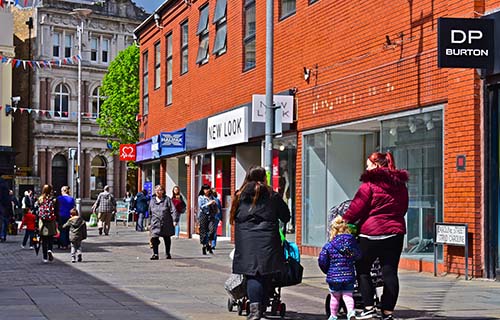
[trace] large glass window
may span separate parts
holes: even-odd
[[[91,170],[90,183],[91,199],[97,199],[98,194],[103,191],[104,186],[107,185],[107,164],[106,159],[102,156],[95,156],[91,163]]]
[[[255,0],[246,0],[244,8],[244,38],[243,42],[244,50],[244,64],[243,69],[247,70],[255,67],[256,63],[256,51],[255,47],[256,43],[255,37],[256,31],[256,25]]]
[[[107,39],[103,39],[101,45],[101,50],[102,48],[101,54],[101,58],[103,63],[108,63],[109,61],[109,45],[110,41]]]
[[[65,39],[64,56],[66,58],[71,57],[72,51],[72,35],[65,35]]]
[[[60,84],[55,87],[55,90],[53,94],[54,98],[54,117],[59,118],[68,118],[69,104],[69,91],[65,84]]]
[[[408,212],[406,216],[407,230],[404,246],[404,254],[425,254],[433,253],[434,248],[433,244],[434,222],[442,222],[443,212],[442,204],[443,188],[443,141],[442,110],[395,119],[382,122],[382,150],[389,150],[394,154],[396,166],[408,170],[410,177],[408,187],[410,199]]]
[[[98,60],[98,39],[96,38],[91,38],[90,42],[91,44],[90,60],[94,62],[97,62]]]
[[[93,91],[91,97],[92,108],[91,113],[91,117],[94,118],[99,118],[100,108],[104,100],[104,96],[101,96],[100,87],[96,87]]]
[[[188,72],[188,21],[186,21],[181,24],[181,74]]]

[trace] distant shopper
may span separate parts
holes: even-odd
[[[12,210],[12,205],[10,199],[9,191],[7,183],[1,176],[0,179],[0,242],[5,242],[6,240],[8,225],[9,220],[13,213]]]
[[[46,184],[42,189],[42,193],[37,202],[38,209],[39,227],[39,232],[41,237],[43,257],[43,262],[46,263],[54,259],[52,251],[53,243],[53,238],[57,232],[57,213],[58,211],[56,205],[57,203],[52,194],[53,192],[52,186]]]
[[[25,228],[25,232],[21,248],[25,248],[27,244],[28,239],[29,239],[29,243],[30,249],[33,249],[33,238],[35,234],[36,226],[36,216],[31,212],[33,211],[29,210],[23,215],[22,221],[19,227],[19,231],[20,231],[24,228]]]
[[[105,234],[107,237],[109,234],[110,227],[112,215],[116,210],[116,202],[114,197],[109,191],[109,187],[110,186],[106,185],[103,192],[98,195],[97,199],[92,208],[93,211],[98,213],[98,225],[99,235]]]
[[[326,280],[329,286],[329,290],[331,294],[330,307],[331,315],[328,320],[337,320],[337,313],[342,298],[346,306],[348,320],[356,320],[355,310],[354,309],[355,305],[353,297],[354,285],[356,280],[355,267],[355,261],[361,257],[361,253],[355,238],[350,232],[349,228],[341,216],[337,216],[330,226],[330,239],[323,247],[318,259],[318,263],[321,270],[327,275]]]
[[[171,238],[175,233],[173,221],[176,220],[177,212],[170,198],[165,195],[165,190],[163,186],[157,185],[155,188],[155,194],[150,201],[149,210],[151,221],[150,230],[153,253],[151,260],[159,260],[158,249],[160,242],[159,238],[162,237],[164,241],[166,253],[166,259],[171,259]]]
[[[175,221],[174,219],[175,233],[175,238],[179,238],[180,230],[180,221],[181,215],[185,213],[186,211],[186,203],[183,196],[181,194],[179,186],[174,186],[172,190],[172,202],[176,209],[177,213],[176,217],[177,217]]]
[[[57,199],[59,210],[59,221],[58,225],[60,228],[60,233],[59,244],[63,250],[68,250],[70,243],[69,234],[69,230],[61,227],[69,220],[71,216],[70,212],[75,206],[75,200],[70,194],[70,190],[69,186],[63,186],[61,189],[61,195],[57,197]]]
[[[222,207],[218,194],[215,189],[212,189],[211,196],[215,201],[216,206],[217,210],[214,216],[214,224],[213,239],[211,244],[212,250],[216,248],[217,242],[217,230],[219,223],[222,219]]]
[[[137,222],[136,225],[136,231],[140,232],[144,231],[144,223],[145,215],[149,207],[150,197],[148,196],[148,192],[145,188],[140,192],[138,192],[135,198],[135,210],[138,216]]]
[[[235,250],[232,269],[232,273],[245,275],[247,282],[247,295],[250,302],[248,320],[257,320],[262,318],[262,313],[267,305],[269,291],[273,275],[284,272],[284,258],[279,231],[279,220],[286,224],[290,219],[290,210],[279,194],[275,192],[267,185],[266,170],[260,166],[249,168],[242,186],[233,197],[230,214],[230,223],[234,225]]]
[[[398,267],[403,246],[404,236],[406,232],[405,214],[408,208],[409,200],[407,187],[408,175],[406,171],[396,169],[393,156],[390,152],[385,153],[373,152],[366,161],[366,171],[362,175],[360,179],[362,183],[343,217],[348,223],[359,223],[359,242],[363,258],[356,265],[359,278],[360,289],[365,307],[356,319],[370,319],[376,315],[376,309],[374,305],[374,289],[370,273],[374,261],[379,258],[382,270],[384,282],[383,294],[381,298],[382,314],[382,320],[392,320],[399,293]]]
[[[87,233],[86,224],[83,218],[79,216],[78,211],[74,208],[70,211],[71,217],[63,226],[65,230],[69,229],[69,237],[71,244],[71,260],[74,264],[76,261],[81,262],[82,260],[82,252],[81,245],[82,241],[87,238]]]
[[[211,189],[208,184],[204,184],[201,189],[198,196],[198,207],[199,211],[198,215],[199,227],[199,232],[200,242],[202,246],[202,254],[206,255],[208,251],[209,253],[213,253],[211,246],[212,241],[215,228],[215,222],[214,218],[216,210],[216,202],[211,196]]]
[[[31,190],[27,190],[24,192],[24,196],[22,199],[21,204],[23,211],[23,213],[25,213],[29,210],[33,210],[33,202],[32,195],[33,191]]]

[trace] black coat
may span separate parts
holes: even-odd
[[[288,207],[282,199],[279,194],[274,192],[271,194],[264,188],[254,208],[252,205],[252,200],[254,193],[254,185],[249,184],[242,193],[240,197],[240,201],[235,213],[235,251],[233,263],[233,273],[237,274],[252,275],[258,274],[263,275],[271,274],[283,271],[284,263],[284,255],[279,232],[279,220],[287,223],[290,219],[290,212]]]

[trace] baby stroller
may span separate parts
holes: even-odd
[[[377,306],[380,310],[380,300],[382,293],[384,284],[383,280],[382,271],[378,257],[374,262],[372,266],[370,274],[372,282],[375,289],[375,301]],[[351,200],[346,200],[338,205],[331,208],[328,215],[327,233],[327,237],[329,240],[329,227],[333,221],[335,217],[342,216],[346,212],[349,207]],[[359,309],[364,307],[360,290],[357,280],[354,286],[353,296],[355,304],[355,308]],[[330,317],[330,303],[331,295],[327,294],[325,301],[325,313]],[[347,310],[343,300],[341,300],[339,310],[339,314],[346,314]]]
[[[293,242],[286,241],[284,234],[286,229],[286,224],[283,228],[283,233],[280,229],[281,238],[283,243],[285,263],[288,271],[283,275],[277,276],[272,279],[268,294],[268,302],[266,306],[266,311],[270,306],[270,315],[273,316],[279,315],[283,320],[286,313],[286,304],[281,301],[281,287],[290,286],[298,284],[302,281],[303,268],[300,264],[300,253],[297,245]],[[229,296],[227,303],[228,311],[232,312],[235,306],[237,309],[238,315],[242,315],[244,309],[248,316],[250,308],[250,303],[246,294],[246,278],[242,275],[232,274],[226,282],[224,286]]]

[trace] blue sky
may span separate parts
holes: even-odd
[[[164,1],[165,0],[131,0],[133,1],[139,6],[144,8],[147,11],[145,12],[151,13],[161,5]]]

